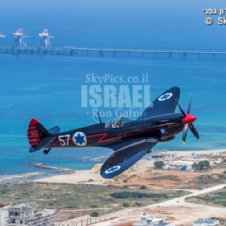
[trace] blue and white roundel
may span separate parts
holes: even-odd
[[[174,94],[170,93],[166,93],[162,95],[157,99],[160,101],[164,101],[170,98],[172,98],[170,97]]]
[[[84,133],[80,132],[76,132],[73,136],[73,138],[72,138],[74,143],[78,146],[85,146],[87,143],[87,139]]]
[[[105,171],[105,174],[115,173],[114,172],[119,170],[121,167],[122,166],[117,165],[115,166],[114,166]]]

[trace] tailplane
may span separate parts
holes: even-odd
[[[33,152],[41,149],[47,146],[56,138],[56,134],[50,133],[54,130],[54,132],[56,132],[60,131],[59,127],[54,127],[54,129],[53,128],[48,131],[38,120],[34,119],[32,119],[29,124],[27,134],[29,143],[31,147],[29,151],[29,152]]]

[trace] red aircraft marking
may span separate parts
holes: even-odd
[[[100,139],[96,142],[99,143],[100,143],[112,140],[116,140],[122,138],[128,137],[142,133],[144,131],[140,131],[138,132],[133,132],[130,134],[125,135],[121,137],[110,138],[108,139],[104,139],[107,135],[108,133],[107,132],[105,133],[96,134],[85,136],[88,138],[96,137],[100,137]],[[153,128],[148,130],[145,132],[149,132],[154,130],[158,130],[159,128]],[[59,139],[57,139],[52,142],[53,143],[58,143],[60,142]],[[62,140],[66,141],[68,139],[66,138],[62,138]],[[72,141],[73,139],[74,138],[70,138],[69,141]],[[168,128],[167,127],[167,126],[163,127],[160,128]]]

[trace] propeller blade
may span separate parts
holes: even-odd
[[[193,124],[189,124],[189,127],[194,136],[199,140],[200,138],[198,133]]]
[[[185,125],[182,132],[182,142],[185,143],[187,135],[188,129],[188,124],[185,124]]]
[[[186,117],[186,116],[185,112],[184,112],[178,102],[178,106],[180,110],[184,117]]]
[[[191,94],[189,105],[187,113],[189,114],[190,113],[190,109],[191,105],[192,96]]]

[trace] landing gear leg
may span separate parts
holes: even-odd
[[[47,155],[50,151],[52,149],[50,148],[48,149],[43,151],[43,153]]]

